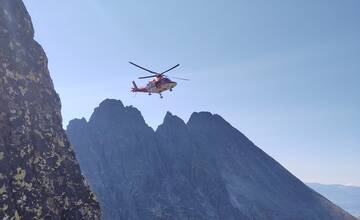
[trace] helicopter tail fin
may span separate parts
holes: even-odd
[[[132,81],[132,83],[134,87],[134,89],[138,89],[137,85],[136,85],[135,81]]]
[[[133,86],[132,91],[133,92],[137,92],[138,90],[138,88],[135,82],[136,81],[132,81]]]
[[[140,89],[133,80],[132,85],[133,83],[133,88],[130,90],[133,92],[149,92],[148,88],[144,87],[140,87]]]

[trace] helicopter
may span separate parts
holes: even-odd
[[[160,98],[163,98],[162,93],[163,92],[167,90],[172,91],[173,91],[173,88],[177,86],[177,82],[173,81],[167,76],[164,74],[180,66],[180,64],[178,64],[167,70],[163,72],[159,73],[153,71],[138,65],[132,62],[128,62],[132,65],[148,72],[152,73],[154,75],[145,76],[137,78],[140,79],[154,78],[150,81],[149,81],[147,85],[142,87],[138,87],[134,80],[132,83],[133,83],[133,88],[130,90],[135,93],[140,92],[147,93],[152,96],[152,93],[156,93],[160,95]],[[172,78],[180,80],[184,80],[188,81],[189,79],[182,78],[176,77],[172,77]]]

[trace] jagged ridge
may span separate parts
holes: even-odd
[[[162,124],[154,131],[147,126],[139,111],[132,107],[126,107],[118,100],[105,100],[95,111],[88,123],[85,119],[71,121],[67,130],[70,139],[74,145],[82,167],[99,197],[104,213],[104,219],[129,219],[133,220],[150,219],[239,220],[246,219],[269,220],[301,219],[322,220],[354,220],[354,218],[306,186],[273,159],[267,155],[221,117],[207,112],[194,113],[187,123],[168,112]]]

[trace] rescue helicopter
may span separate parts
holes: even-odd
[[[160,95],[160,98],[163,98],[162,93],[163,92],[167,90],[172,91],[173,91],[173,88],[177,86],[177,82],[173,81],[167,76],[164,74],[180,66],[180,64],[178,64],[167,70],[163,72],[159,73],[153,71],[138,65],[132,62],[129,62],[130,64],[143,70],[152,73],[152,75],[140,77],[137,79],[141,79],[154,78],[150,81],[149,81],[147,85],[142,87],[138,87],[134,80],[132,83],[133,83],[133,87],[131,91],[135,93],[140,92],[147,93],[152,96],[152,93],[156,93]],[[177,77],[173,77],[171,78],[182,80],[186,80],[188,81],[190,79],[181,78]]]

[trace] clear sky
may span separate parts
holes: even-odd
[[[133,105],[141,110],[147,123],[155,128],[161,123],[167,110],[187,120],[192,112],[204,110],[220,114],[265,151],[276,159],[303,181],[312,182],[360,185],[360,0],[309,0],[297,1],[275,0],[224,0],[220,1],[198,0],[158,0],[154,1],[142,0],[81,0],[43,1],[25,0],[36,30],[36,39],[42,44],[49,58],[49,66],[56,89],[62,99],[64,124],[76,117],[89,117],[96,106],[105,98],[121,99],[126,105]],[[139,94],[135,97],[130,91],[132,80],[147,73],[128,65],[129,60],[159,72],[180,62],[181,66],[169,75],[193,79],[188,82],[180,82],[173,93],[165,93],[162,100],[156,95]],[[137,80],[138,84],[146,84],[144,80]]]

